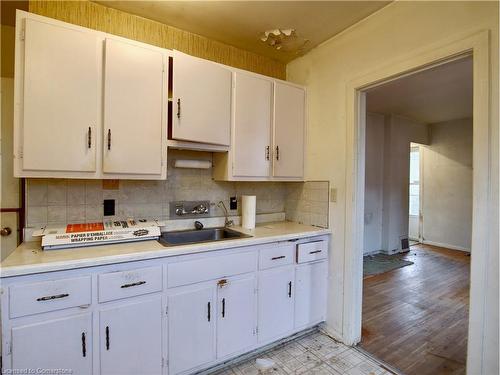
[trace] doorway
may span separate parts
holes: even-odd
[[[364,257],[362,348],[406,374],[432,374],[450,371],[456,374],[465,374],[469,299],[469,273],[470,259],[464,251],[458,251],[455,245],[460,245],[463,250],[470,251],[472,219],[472,112],[473,62],[471,56],[466,56],[366,90],[365,153],[365,190],[364,199],[365,225],[364,242],[371,255]],[[423,235],[421,225],[422,216],[432,223]],[[425,241],[422,245],[408,247],[408,240]],[[382,223],[378,226],[379,236],[375,236],[373,223]],[[422,165],[421,160],[425,153],[427,163]],[[425,189],[426,198],[423,206],[422,193]],[[422,175],[427,183],[422,190]],[[380,267],[373,266],[374,261],[380,263]],[[372,201],[380,202],[379,208]],[[374,255],[373,248],[380,251]]]
[[[408,233],[409,245],[410,247],[421,242],[421,208],[420,204],[421,200],[421,182],[420,184],[421,176],[421,171],[420,166],[421,154],[419,145],[415,143],[411,143],[410,146],[409,175],[409,195],[408,199],[409,203],[409,210]]]
[[[473,159],[474,170],[473,175],[474,194],[473,199],[473,235],[470,250],[481,249],[471,260],[470,312],[467,357],[467,373],[482,373],[484,354],[488,349],[484,344],[483,338],[489,334],[483,324],[486,319],[489,323],[487,312],[490,308],[486,295],[490,297],[487,286],[489,276],[493,277],[488,266],[494,250],[494,244],[489,241],[490,235],[495,232],[494,223],[489,221],[489,204],[492,200],[491,192],[495,185],[491,178],[492,172],[488,161],[492,152],[489,141],[490,87],[480,82],[489,82],[489,45],[487,32],[480,32],[454,41],[439,42],[426,49],[417,51],[409,55],[403,60],[394,61],[369,72],[366,72],[347,84],[347,104],[346,199],[346,217],[344,255],[346,272],[343,285],[344,299],[343,339],[345,343],[355,344],[361,341],[362,268],[364,209],[364,148],[365,118],[361,114],[365,112],[366,98],[364,91],[381,84],[467,55],[473,55],[474,86],[473,91],[474,104],[473,113],[474,152]]]

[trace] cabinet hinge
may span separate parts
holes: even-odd
[[[168,315],[168,304],[165,308],[165,315]]]
[[[25,29],[24,27],[21,29],[20,40],[23,41],[25,40]]]
[[[8,344],[8,355],[11,355],[12,353],[13,348],[12,347],[12,342],[11,340]]]
[[[165,364],[165,361],[163,357],[162,356],[161,363],[161,367],[163,368]]]

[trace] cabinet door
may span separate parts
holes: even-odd
[[[156,49],[111,39],[106,39],[105,56],[104,113],[104,146],[103,169],[104,173],[141,174],[161,174],[162,166],[162,138],[164,133],[162,117],[163,103],[163,89],[164,83],[163,76],[164,56],[162,52]]]
[[[294,323],[294,266],[289,266],[263,271],[259,273],[258,288],[258,332],[260,342],[264,342],[280,338],[293,329]]]
[[[255,277],[252,275],[243,278],[230,280],[223,286],[218,289],[218,308],[217,331],[217,357],[222,358],[234,353],[240,352],[256,343],[256,290]]]
[[[297,328],[317,323],[324,320],[326,315],[327,297],[327,283],[328,265],[326,261],[322,262],[297,266],[295,278],[295,327]]]
[[[214,303],[215,297],[215,286],[211,285],[207,286],[197,286],[181,288],[168,297],[168,334],[169,374],[177,374],[202,365],[216,359],[215,340],[215,334],[216,308]]]
[[[274,95],[274,157],[273,174],[275,177],[298,178],[302,178],[304,173],[304,141],[305,119],[305,93],[304,89],[276,81]]]
[[[96,137],[100,130],[100,122],[102,39],[95,34],[54,25],[26,18],[24,61],[24,95],[22,127],[22,170],[40,171],[77,172],[96,172]]]
[[[271,117],[272,85],[271,81],[242,73],[235,73],[234,78],[235,82],[234,95],[234,132],[232,148],[233,152],[233,176],[256,177],[267,177],[270,175],[271,141],[270,137],[271,133]]]
[[[150,299],[116,305],[100,311],[99,316],[100,338],[100,367],[102,375],[112,374],[121,375],[149,374],[154,375],[160,374],[162,370],[162,320],[161,295]]]
[[[231,71],[215,63],[174,51],[173,66],[173,90],[172,139],[224,145],[230,145],[230,139],[231,103],[232,75]]]
[[[92,373],[92,320],[90,312],[85,314],[44,321],[39,323],[29,324],[12,328],[12,369],[71,369],[71,374],[78,374],[87,375]]]

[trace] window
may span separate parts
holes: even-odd
[[[410,160],[409,183],[409,215],[414,216],[419,216],[420,186],[420,158],[419,147],[412,146],[410,150]]]

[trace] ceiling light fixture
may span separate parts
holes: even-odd
[[[279,51],[295,52],[298,53],[303,49],[303,47],[310,41],[298,36],[295,29],[272,29],[264,32],[261,36],[261,41],[274,48]]]

